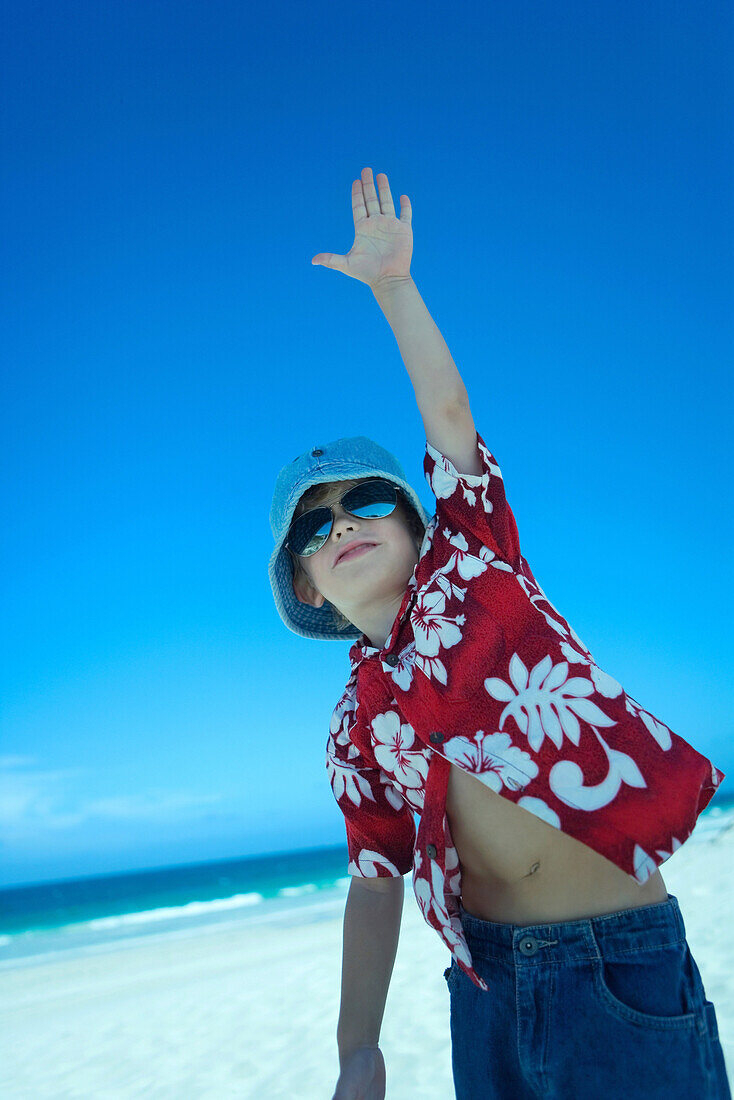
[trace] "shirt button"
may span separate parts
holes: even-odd
[[[521,783],[516,780],[512,778],[508,778],[506,781],[506,785],[513,790],[517,790],[521,788]]]
[[[430,741],[435,744],[441,744],[444,740],[444,735],[439,732],[432,732],[429,736]]]
[[[317,448],[312,451],[311,454],[314,457],[318,457],[322,455],[323,454],[323,450]]]
[[[390,653],[384,657],[384,663],[388,664],[389,666],[394,667],[399,663],[399,657],[395,654]]]
[[[429,843],[427,846],[427,853],[430,858],[435,858],[437,854],[437,847],[433,844]]]

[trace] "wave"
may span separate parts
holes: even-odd
[[[161,906],[105,916],[65,922],[49,928],[29,928],[21,932],[0,935],[0,948],[23,939],[63,935],[77,935],[87,933],[113,933],[116,929],[122,933],[165,922],[203,919],[218,914],[253,909],[267,902],[276,907],[279,900],[283,901],[303,898],[320,893],[323,889],[348,886],[352,878],[348,876],[320,884],[310,882],[288,887],[283,887],[269,895],[254,891],[206,900],[194,900],[177,905]]]

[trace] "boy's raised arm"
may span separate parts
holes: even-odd
[[[428,442],[448,458],[461,473],[478,475],[482,472],[476,445],[476,433],[465,386],[445,341],[427,309],[410,273],[413,242],[411,225],[412,211],[408,195],[401,195],[401,216],[396,218],[387,176],[378,172],[376,191],[371,168],[366,168],[352,186],[352,205],[356,239],[348,255],[320,253],[313,257],[312,263],[330,267],[369,285],[397,339],[401,354],[412,383]]]
[[[413,280],[379,284],[373,292],[396,337],[403,360],[412,382],[427,441],[452,462],[458,471],[465,474],[482,474],[482,466],[477,451],[476,431],[469,405],[468,395],[452,357]]]

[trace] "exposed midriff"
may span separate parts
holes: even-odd
[[[486,786],[477,777],[451,763],[446,810],[453,839],[461,865],[462,904],[469,913],[485,920],[516,924],[569,921],[666,901],[668,893],[659,870],[640,886],[629,875],[587,845],[571,837]]]

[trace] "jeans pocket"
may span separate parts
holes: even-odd
[[[687,943],[683,940],[654,948],[604,955],[594,963],[594,982],[597,995],[608,1011],[627,1022],[654,1029],[691,1029],[698,1026],[704,1003],[703,987]]]

